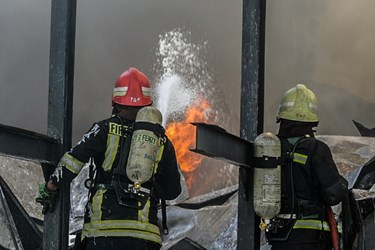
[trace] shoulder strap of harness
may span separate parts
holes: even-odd
[[[132,135],[133,131],[133,127],[128,127],[128,129],[124,130],[124,125],[122,120],[119,116],[115,116],[119,119],[121,126],[121,132],[119,144],[120,145],[119,156],[118,164],[113,166],[111,170],[112,178],[112,179],[117,178],[119,178],[119,175],[125,175],[125,168],[122,168],[122,166],[125,166],[127,162],[129,154],[131,140],[129,137]],[[125,145],[124,142],[124,138],[125,140]]]
[[[153,182],[155,183],[155,187],[157,192],[159,196],[161,201],[162,219],[162,225],[163,233],[164,235],[168,235],[169,231],[167,225],[166,205],[166,201],[163,188],[157,182]]]

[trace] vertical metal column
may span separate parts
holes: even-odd
[[[73,96],[74,63],[75,45],[76,13],[76,0],[52,0],[51,13],[51,26],[49,84],[48,132],[48,135],[59,140],[61,144],[59,158],[64,152],[71,147],[72,137],[72,118]],[[68,249],[69,221],[70,191],[68,186],[60,194],[60,198],[54,212],[46,214],[44,220],[44,226],[43,249],[53,250]],[[46,170],[44,165],[44,172],[51,172]],[[54,159],[56,163],[60,159]]]
[[[252,142],[257,135],[263,132],[264,93],[264,63],[265,37],[265,18],[266,0],[243,0],[243,7],[242,56],[241,103],[240,137]],[[248,249],[260,249],[260,243],[259,218],[255,215],[253,207],[253,169],[249,168],[240,167],[239,176],[238,224],[237,249],[241,250]]]

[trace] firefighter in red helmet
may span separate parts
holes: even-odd
[[[38,201],[44,205],[44,213],[53,210],[53,198],[57,191],[76,177],[86,163],[95,166],[94,171],[90,171],[90,181],[86,182],[89,189],[89,198],[85,208],[84,225],[80,236],[76,241],[76,249],[108,249],[161,249],[161,236],[157,221],[157,207],[160,201],[165,210],[165,200],[175,199],[181,193],[180,178],[174,147],[164,132],[164,128],[161,125],[161,115],[159,111],[151,106],[153,102],[151,85],[148,77],[136,68],[130,68],[117,78],[113,92],[112,99],[113,112],[111,117],[95,123],[78,144],[64,154],[47,183],[40,185]],[[147,155],[144,160],[149,175],[142,179],[136,179],[140,176],[144,176],[143,166],[139,166],[138,161],[129,168],[129,160],[133,155]],[[151,152],[142,152],[145,148],[135,146],[132,144],[143,139],[148,137],[147,142],[151,141],[156,143],[149,146]],[[163,231],[167,234],[167,226],[163,215]],[[156,117],[157,122],[151,122],[151,117]],[[135,136],[136,133],[145,133],[140,136]]]

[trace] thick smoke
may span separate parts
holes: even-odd
[[[77,19],[73,127],[73,142],[79,141],[81,136],[94,122],[110,115],[111,107],[111,95],[115,80],[120,73],[131,66],[137,67],[146,73],[154,82],[158,73],[152,69],[156,61],[155,55],[159,40],[159,35],[179,27],[186,27],[192,32],[191,40],[206,40],[210,45],[211,51],[209,61],[214,71],[217,88],[223,90],[230,110],[238,117],[239,111],[239,98],[242,10],[242,2],[219,0],[200,1],[166,0],[154,1],[138,0],[126,1],[112,0],[108,1],[90,0],[79,0],[77,4]],[[2,0],[2,7],[0,11],[0,84],[1,88],[0,123],[23,128],[42,133],[46,133],[47,114],[50,11],[50,2],[39,0],[32,1],[22,0]]]
[[[215,89],[221,93],[216,99],[222,100],[226,109],[222,114],[231,119],[234,124],[224,128],[237,135],[239,129],[241,66],[242,1],[211,0],[203,1],[168,0],[152,1],[141,0],[121,1],[79,0],[77,8],[77,17],[73,133],[73,143],[78,141],[83,133],[96,121],[109,117],[111,108],[111,95],[115,80],[120,73],[131,66],[140,67],[155,83],[159,74],[154,67],[157,59],[156,51],[161,35],[180,27],[187,27],[190,32],[192,42],[206,40],[210,50],[207,60]],[[375,52],[372,48],[375,41],[373,30],[375,18],[372,12],[375,6],[374,0],[353,1],[349,0],[286,0],[267,2],[266,61],[265,130],[276,132],[274,120],[278,104],[283,93],[298,83],[306,83],[318,96],[320,107],[320,119],[319,134],[360,135],[351,120],[355,120],[370,128],[375,126],[375,119],[373,115],[375,90],[373,82],[375,75],[372,64],[375,59]],[[0,11],[0,123],[23,128],[46,134],[47,120],[48,74],[50,27],[50,1],[2,0]]]
[[[371,13],[375,6],[375,2],[370,0],[362,1],[339,0],[329,1],[287,0],[289,1],[270,1],[267,7],[267,21],[266,38],[267,42],[266,59],[266,124],[268,129],[275,130],[274,119],[281,96],[285,90],[292,87],[298,83],[305,83],[317,94],[319,102],[320,124],[318,130],[318,134],[353,135],[360,135],[353,123],[353,119],[362,123],[370,128],[375,126],[375,118],[372,114],[375,107],[375,90],[374,85],[375,71],[371,68],[375,57],[375,52],[372,48],[375,41],[375,36],[372,30],[375,23],[375,16]]]

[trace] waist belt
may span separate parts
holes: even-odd
[[[300,214],[301,215],[293,214],[279,214],[275,217],[277,218],[286,219],[298,219],[296,218],[301,219],[319,219],[319,215],[317,214],[306,215]]]
[[[296,219],[297,217],[297,215],[295,214],[279,214],[275,217],[277,218],[288,219]]]
[[[101,183],[97,183],[94,185],[94,189],[101,189],[114,190],[114,186],[111,184]],[[149,194],[150,193],[150,189],[149,189],[142,187],[137,191],[141,191],[141,192]],[[133,187],[133,185],[132,184],[128,184],[127,187],[128,188],[124,190],[127,190],[129,192]]]
[[[110,184],[98,183],[94,185],[94,189],[101,189],[114,190],[114,187]]]

